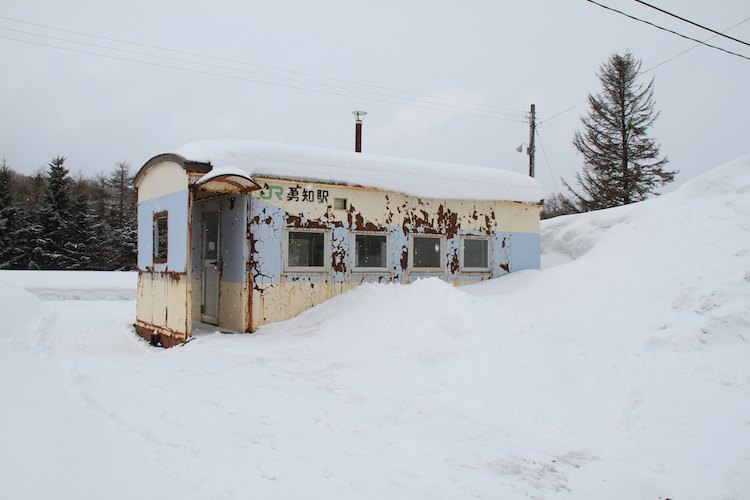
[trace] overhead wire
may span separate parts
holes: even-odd
[[[217,77],[249,82],[263,85],[296,89],[311,92],[352,98],[395,105],[468,116],[478,117],[500,121],[519,123],[526,123],[526,120],[505,118],[488,114],[482,114],[439,108],[432,106],[425,106],[414,103],[391,101],[347,93],[306,87],[278,82],[272,82],[232,75],[217,73],[196,69],[140,60],[67,47],[0,35],[0,38],[40,46],[97,56],[116,60],[125,61],[146,65]],[[357,92],[354,88],[350,92]]]
[[[478,103],[457,99],[432,95],[406,90],[343,79],[271,66],[255,64],[249,62],[171,48],[137,42],[116,38],[103,36],[17,19],[0,15],[0,19],[17,23],[83,36],[105,40],[184,55],[260,68],[269,70],[315,78],[364,87],[390,91],[415,96],[467,105],[489,108],[512,113],[525,113],[525,111],[491,104]],[[354,91],[361,91],[352,89]]]
[[[130,54],[148,57],[186,64],[204,66],[210,68],[236,72],[309,85],[372,95],[394,99],[408,99],[405,97],[396,95],[351,88],[276,75],[212,64],[200,62],[186,61],[167,56],[97,44],[19,30],[0,26],[0,30],[4,30],[59,41]],[[448,108],[453,108],[463,112],[467,111],[507,117],[520,118],[522,116],[499,111],[488,110],[432,101],[420,101],[424,104],[442,106]]]
[[[699,47],[703,45],[705,42],[700,42],[685,50],[642,71],[641,74],[645,74]],[[541,124],[545,123],[556,117],[566,113],[588,102],[588,99],[587,99],[550,116],[539,122]],[[748,17],[724,30],[726,32],[749,21],[750,21],[750,17]],[[705,41],[709,41],[717,37],[719,35],[715,35],[705,40]],[[600,93],[595,95],[598,96],[602,94]]]
[[[538,128],[535,128],[535,132],[542,150],[543,156],[549,172],[555,187],[557,193],[560,193],[559,187],[556,181],[556,179],[553,173],[544,147],[542,142],[540,133]]]
[[[658,29],[692,41],[697,42],[703,45],[726,53],[746,60],[750,61],[750,57],[713,45],[704,42],[698,39],[691,37],[670,29],[658,25],[649,21],[644,20],[619,10],[600,3],[594,0],[585,0],[588,2],[596,5],[607,10],[609,10],[639,22],[649,25]]]
[[[692,21],[668,11],[651,4],[642,0],[633,0],[638,3],[646,6],[663,13],[687,23],[705,30],[725,38],[745,45],[750,47],[750,43],[744,41],[730,36],[700,24]]]

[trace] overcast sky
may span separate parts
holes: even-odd
[[[66,155],[70,170],[88,175],[110,170],[117,161],[128,161],[135,171],[151,157],[199,139],[252,139],[353,150],[353,109],[365,110],[363,151],[372,153],[487,166],[525,173],[529,157],[514,150],[529,139],[525,112],[536,103],[542,147],[537,146],[537,177],[550,194],[561,176],[570,180],[582,163],[570,141],[588,107],[584,104],[554,117],[600,90],[595,72],[611,53],[630,50],[648,69],[693,47],[695,43],[634,21],[583,0],[493,1],[371,1],[168,1],[0,0],[0,154],[18,172],[32,173],[58,154]],[[651,133],[680,174],[675,185],[733,158],[750,153],[750,61],[700,46],[648,72],[643,79],[655,78],[655,99],[661,115]],[[722,32],[750,17],[748,0],[653,0],[653,4]],[[605,4],[703,41],[713,35],[630,0],[600,0]],[[709,42],[750,57],[750,47],[716,37]],[[726,33],[750,42],[750,20]]]

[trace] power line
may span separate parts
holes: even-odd
[[[555,114],[544,120],[540,121],[540,124],[546,123],[548,121],[552,119],[576,108],[588,102],[588,100],[580,102],[579,103],[566,109]]]
[[[712,29],[705,26],[689,20],[641,0],[634,0],[636,2],[683,21],[700,28],[708,31],[717,35],[728,39],[745,45],[750,47],[750,43],[743,41]]]
[[[146,65],[224,78],[270,86],[290,88],[305,91],[364,100],[414,108],[489,119],[517,123],[528,123],[524,120],[517,120],[484,114],[479,114],[439,108],[401,102],[390,101],[338,92],[312,88],[276,82],[271,82],[195,69],[158,63],[94,52],[27,40],[0,35],[0,38],[35,45],[102,57],[122,61],[132,62]],[[356,92],[355,88],[350,90]]]
[[[585,0],[591,3],[603,8],[617,13],[634,20],[654,27],[663,31],[668,32],[683,38],[694,41],[706,46],[750,61],[750,57],[745,56],[741,54],[733,52],[717,46],[711,45],[702,41],[663,27],[623,12],[595,1],[596,0]]]
[[[354,92],[395,99],[407,99],[402,96],[351,88],[276,75],[212,64],[189,61],[185,61],[171,57],[97,44],[73,40],[65,38],[39,34],[0,26],[0,29],[48,39],[114,51],[160,59],[169,61],[202,66],[210,68],[249,74],[269,78],[284,80],[308,85],[312,85],[350,92]],[[463,112],[487,113],[493,115],[521,118],[520,116],[500,111],[470,108],[458,105],[425,100],[423,104],[442,106],[448,108],[454,108]]]
[[[41,24],[8,17],[0,16],[4,20],[72,34],[116,42],[136,46],[218,61],[226,62],[304,76],[342,83],[383,90],[440,100],[449,101],[461,104],[492,108],[515,113],[525,113],[524,110],[515,109],[489,104],[478,103],[451,98],[437,96],[411,91],[336,78],[310,73],[285,69],[277,67],[255,64],[244,61],[225,58],[204,54],[148,44],[110,37],[101,36],[79,31],[70,30],[58,27]]]
[[[701,46],[704,43],[698,43],[687,49],[643,71],[641,74],[647,73],[695,49]],[[556,117],[566,113],[588,102],[588,99],[557,113],[544,120],[540,121],[540,125]],[[750,17],[748,17],[723,31],[728,31],[750,20]],[[716,35],[704,40],[709,41],[717,37]],[[600,92],[597,96],[601,95]]]
[[[541,147],[545,161],[547,165],[550,175],[555,186],[556,191],[560,194],[560,191],[554,175],[551,168],[549,161],[547,157],[546,152],[541,139],[538,128],[536,128],[535,131]]]

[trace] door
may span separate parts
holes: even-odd
[[[217,205],[203,207],[203,244],[202,248],[203,282],[202,296],[203,300],[202,317],[202,322],[218,325],[219,305],[219,287],[221,263],[220,258],[220,212]]]

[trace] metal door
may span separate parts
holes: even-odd
[[[203,300],[202,321],[211,324],[218,325],[219,307],[219,284],[221,271],[220,250],[220,212],[217,205],[203,207],[203,242],[202,251],[203,273],[203,285],[202,296]]]

